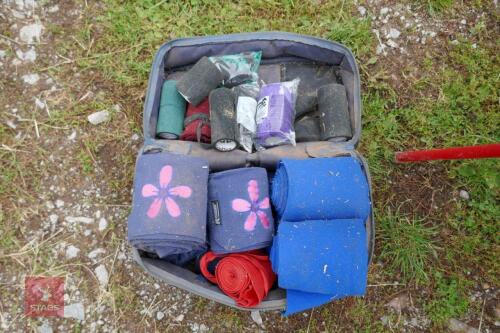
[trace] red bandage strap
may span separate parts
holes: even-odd
[[[246,307],[253,307],[257,305],[266,297],[274,282],[276,277],[272,270],[270,261],[267,256],[254,251],[245,253],[231,254],[223,257],[217,265],[215,272],[215,276],[209,272],[207,267],[211,261],[219,257],[208,251],[200,260],[200,268],[203,275],[210,281],[217,284],[224,293],[236,301],[239,306]]]
[[[184,129],[180,137],[181,140],[187,141],[191,141],[209,143],[211,142],[211,131],[209,119],[209,102],[207,97],[203,102],[196,106],[194,106],[191,104],[188,105],[185,118]]]

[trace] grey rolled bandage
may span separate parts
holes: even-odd
[[[352,137],[351,123],[350,121],[346,91],[344,86],[340,84],[329,84],[318,89],[318,98],[319,120],[321,135],[321,140],[326,141],[341,141],[349,139]]]
[[[297,93],[297,97],[295,109],[295,113],[296,119],[307,113],[314,111],[318,103],[318,97],[317,92],[319,88],[325,85],[338,82],[334,67],[330,65],[323,65],[315,63],[302,63],[292,63],[284,64],[284,81],[288,81],[298,77],[300,81]]]
[[[209,96],[211,132],[211,142],[218,151],[230,151],[235,149],[238,145],[237,134],[237,122],[235,106],[235,98],[233,93],[230,89],[222,87],[212,91]]]
[[[298,142],[303,142],[320,141],[321,139],[319,120],[317,117],[312,117],[306,116],[295,122],[294,127],[295,128],[296,140]]]
[[[178,91],[190,104],[197,105],[203,101],[203,99],[207,97],[213,89],[217,88],[222,82],[224,78],[223,74],[219,70],[207,57],[202,57],[189,71],[184,74],[182,78],[178,81],[176,86]]]

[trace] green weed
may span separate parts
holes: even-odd
[[[468,283],[462,279],[454,278],[445,278],[442,273],[436,272],[434,277],[436,281],[436,287],[431,301],[425,304],[424,308],[434,324],[442,325],[449,319],[453,317],[458,317],[462,315],[467,311],[469,304],[465,291]]]
[[[390,268],[400,272],[404,281],[413,281],[417,283],[426,282],[428,278],[428,273],[432,257],[437,258],[436,247],[433,240],[437,230],[433,227],[425,226],[424,220],[401,215],[397,212],[392,212],[391,208],[387,208],[385,212],[378,218],[378,222],[381,232],[380,242],[382,247],[380,258],[386,260]]]
[[[92,158],[89,154],[85,149],[81,149],[77,157],[80,163],[82,170],[85,174],[89,175],[93,173],[94,167]]]
[[[427,0],[426,2],[428,11],[432,14],[432,13],[436,13],[441,12],[449,8],[453,5],[454,1],[455,0]]]
[[[0,239],[0,248],[5,254],[15,249],[20,244],[15,234],[15,229],[8,227],[6,217],[3,210],[0,209],[0,233],[2,236]]]

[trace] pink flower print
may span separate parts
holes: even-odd
[[[266,214],[263,210],[271,208],[270,207],[269,197],[265,197],[262,201],[258,202],[259,198],[259,191],[258,184],[256,180],[250,180],[248,183],[248,191],[250,202],[244,199],[234,199],[232,202],[232,210],[239,212],[246,212],[250,211],[249,215],[248,215],[244,224],[244,229],[247,231],[253,231],[255,228],[258,216],[265,230],[269,228],[269,220]]]
[[[142,189],[142,197],[155,197],[147,212],[147,216],[150,218],[155,218],[159,213],[163,202],[165,202],[169,215],[175,218],[181,215],[181,211],[178,205],[174,200],[173,197],[177,196],[183,198],[188,198],[191,196],[192,192],[191,188],[187,186],[182,186],[170,187],[168,186],[172,179],[173,169],[171,165],[166,165],[160,170],[159,181],[160,189],[151,184],[145,184]]]

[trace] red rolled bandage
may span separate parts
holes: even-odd
[[[188,105],[184,121],[184,130],[180,137],[181,140],[188,141],[211,143],[211,130],[209,116],[210,113],[209,108],[209,104],[208,97],[199,104],[200,105],[194,106],[188,103]]]
[[[268,256],[256,251],[243,253],[231,254],[223,256],[216,256],[212,252],[208,252],[200,259],[200,268],[203,275],[210,281],[217,284],[224,293],[236,301],[239,306],[246,307],[254,307],[260,303],[267,295],[277,277],[272,270]],[[215,269],[215,274],[211,273],[208,266],[217,258],[221,258]]]

